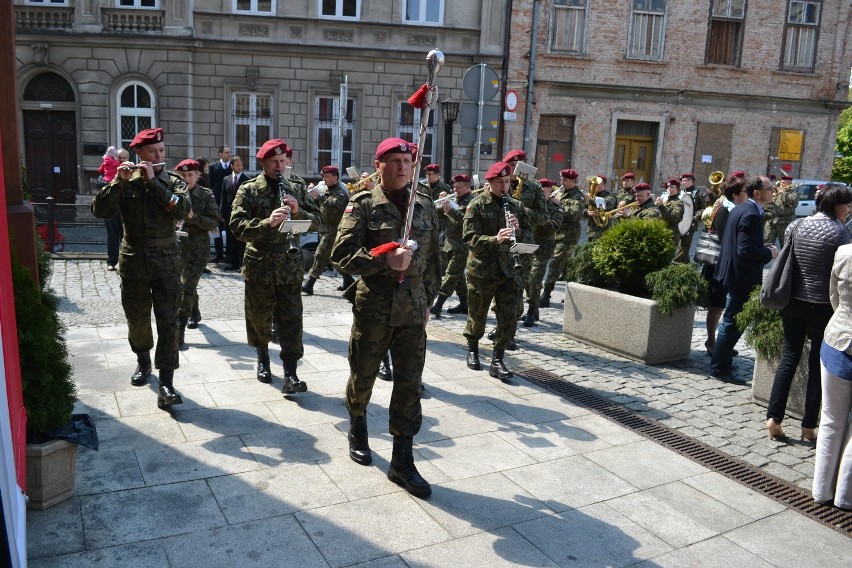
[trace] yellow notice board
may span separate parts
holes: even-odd
[[[781,130],[778,154],[778,159],[785,161],[800,161],[801,157],[803,138],[803,131],[799,130]]]

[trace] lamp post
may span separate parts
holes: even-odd
[[[444,158],[443,169],[445,176],[445,181],[449,183],[452,176],[452,152],[453,124],[458,118],[460,103],[451,99],[448,99],[441,102],[441,109],[444,122]]]

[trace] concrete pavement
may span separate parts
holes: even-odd
[[[316,295],[305,299],[305,354],[298,371],[310,392],[285,399],[280,393],[281,367],[276,361],[272,386],[254,380],[254,352],[245,345],[241,277],[215,269],[201,281],[202,327],[189,331],[174,382],[186,401],[172,416],[156,408],[154,386],[135,388],[127,380],[136,363],[128,347],[116,276],[97,261],[58,262],[51,282],[63,300],[61,309],[79,390],[78,410],[94,415],[101,439],[101,452],[80,449],[75,497],[44,512],[28,513],[28,546],[31,566],[631,566],[840,566],[852,564],[852,546],[849,539],[605,419],[519,378],[507,385],[465,367],[460,316],[430,322],[423,427],[415,442],[416,464],[435,490],[429,501],[416,500],[385,478],[391,443],[386,429],[390,384],[377,381],[368,421],[375,464],[366,468],[349,461],[346,442],[347,416],[342,400],[348,369],[346,354],[351,314],[335,288],[340,279],[321,278]],[[810,447],[762,442],[762,409],[751,404],[748,389],[706,380],[707,357],[701,354],[702,330],[695,329],[693,357],[676,365],[647,367],[563,338],[560,309],[548,309],[539,327],[519,330],[520,351],[509,354],[509,368],[535,367],[547,370],[753,463],[807,485],[813,460]]]

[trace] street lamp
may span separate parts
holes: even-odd
[[[449,183],[452,176],[452,151],[453,123],[457,121],[460,107],[460,102],[450,99],[441,102],[441,106],[442,116],[444,120],[444,161],[443,165],[445,176],[445,181]]]

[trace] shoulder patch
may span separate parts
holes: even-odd
[[[352,212],[354,208],[354,205],[350,203],[350,205],[349,203],[343,212],[347,214]]]

